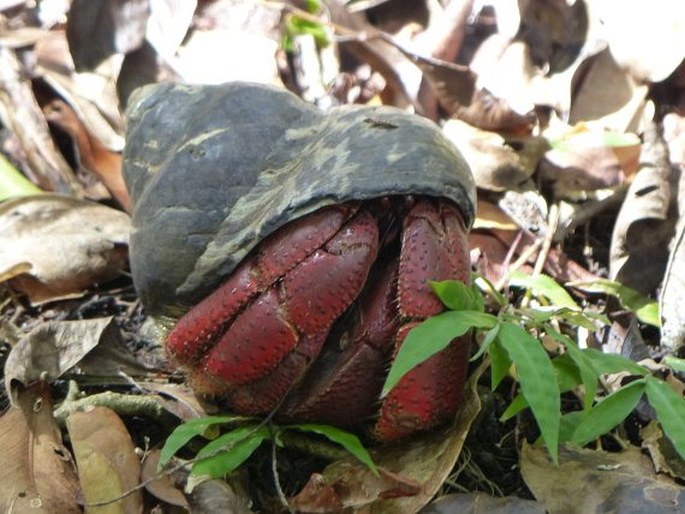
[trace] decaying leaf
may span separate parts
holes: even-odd
[[[191,513],[196,514],[215,514],[219,512],[229,512],[233,514],[252,514],[253,512],[249,507],[249,501],[244,497],[238,494],[230,484],[223,480],[215,479],[204,480],[194,486],[190,498]]]
[[[52,381],[77,365],[83,369],[93,371],[100,375],[114,375],[123,368],[130,374],[141,374],[142,368],[128,355],[120,351],[114,359],[116,348],[123,346],[118,330],[111,317],[91,320],[57,321],[46,323],[39,326],[22,339],[12,348],[5,365],[5,388],[16,403],[18,386],[27,386],[42,377]],[[96,355],[99,346],[100,356]]]
[[[682,457],[678,454],[672,442],[665,436],[661,427],[656,421],[652,421],[640,430],[640,434],[642,441],[642,447],[647,449],[654,464],[655,471],[658,473],[666,473],[673,477],[681,480],[685,479],[685,462]]]
[[[143,505],[142,490],[131,491],[140,483],[141,467],[130,436],[124,424],[114,411],[103,407],[97,407],[87,412],[76,412],[67,417],[67,426],[77,463],[79,478],[89,513],[96,514],[142,514]]]
[[[0,432],[2,436],[0,447],[0,508],[6,513],[23,513],[50,514],[54,513],[77,514],[82,512],[77,502],[79,493],[78,481],[70,454],[63,445],[60,431],[52,415],[52,402],[46,382],[40,382],[18,392],[16,404],[0,417]]]
[[[560,447],[559,466],[550,461],[547,450],[524,444],[521,459],[521,468],[524,480],[538,501],[544,505],[548,512],[570,513],[581,512],[646,512],[658,514],[680,512],[685,506],[685,491],[682,487],[657,480],[649,458],[636,449],[628,449],[618,453],[611,453],[599,450],[574,449],[564,446]]]
[[[33,305],[63,297],[79,295],[87,288],[99,282],[105,282],[119,276],[126,266],[130,218],[124,213],[96,203],[58,195],[45,194],[7,201],[0,206],[0,273],[22,262],[31,263],[31,272],[13,277],[11,284],[16,289],[27,294]]]
[[[369,468],[355,459],[346,459],[334,462],[321,473],[313,476],[303,490],[292,501],[293,507],[307,512],[336,512],[342,509],[364,509],[368,512],[377,514],[386,513],[400,514],[416,512],[430,501],[452,469],[458,457],[473,420],[480,409],[480,402],[476,390],[477,381],[485,367],[481,366],[471,375],[465,389],[461,408],[453,425],[446,430],[420,437],[408,442],[371,451],[372,457],[381,472],[380,477],[376,477]]]

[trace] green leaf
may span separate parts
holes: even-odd
[[[489,293],[493,297],[500,307],[504,307],[508,303],[506,298],[500,293],[490,281],[483,277],[477,274],[473,274],[473,285],[479,289],[483,293]]]
[[[643,295],[639,292],[618,282],[606,279],[597,279],[592,281],[587,281],[571,282],[568,285],[586,292],[608,294],[617,297],[622,306],[627,309],[633,311],[642,322],[658,327],[660,326],[660,320],[657,302]]]
[[[30,181],[11,164],[4,156],[0,154],[0,201],[13,197],[41,194],[43,191]]]
[[[239,421],[244,421],[246,418],[242,416],[210,416],[193,419],[182,424],[176,427],[168,437],[160,452],[159,469],[161,469],[170,459],[174,455],[193,438],[197,436],[204,436],[210,426]]]
[[[576,310],[581,310],[566,290],[551,277],[541,274],[534,277],[519,271],[514,271],[510,273],[509,282],[510,285],[530,289],[536,297],[542,296],[550,300],[551,304],[557,307],[565,307]]]
[[[685,359],[678,358],[673,356],[665,356],[665,363],[674,370],[681,372],[685,372]]]
[[[501,325],[498,336],[498,340],[506,351],[515,365],[522,392],[528,403],[541,431],[542,437],[554,462],[558,462],[558,445],[560,418],[560,393],[554,368],[549,357],[539,341],[519,326],[506,322]]]
[[[582,380],[578,366],[569,353],[565,353],[552,359],[552,365],[554,366],[559,386],[560,392],[564,392],[569,391],[581,384]]]
[[[624,357],[614,354],[607,354],[593,348],[589,348],[584,351],[589,359],[593,362],[593,365],[598,374],[607,374],[623,372],[627,372],[636,375],[644,376],[650,373],[647,369]]]
[[[529,406],[525,398],[522,394],[518,394],[511,402],[505,411],[500,417],[500,421],[504,422],[510,419]]]
[[[680,455],[685,460],[685,400],[681,394],[675,392],[667,383],[652,376],[646,376],[646,393],[649,402],[656,412],[658,420],[661,424],[664,432]]]
[[[315,424],[300,424],[286,427],[303,431],[312,432],[324,436],[333,442],[342,446],[350,453],[363,463],[377,476],[379,476],[379,472],[370,455],[356,435],[332,426]]]
[[[490,346],[496,338],[499,331],[499,324],[496,324],[495,326],[487,331],[481,344],[476,354],[468,361],[473,362],[477,360],[486,352],[487,352]]]
[[[489,314],[473,311],[448,311],[428,319],[410,331],[401,346],[388,374],[383,388],[382,397],[386,396],[405,374],[419,364],[423,362],[446,347],[454,338],[464,335],[471,327],[484,328],[493,328],[497,322],[497,318]]]
[[[498,336],[493,343],[489,345],[488,352],[491,364],[491,389],[494,391],[500,383],[509,373],[512,362],[508,354],[504,349],[499,340]]]
[[[602,435],[607,433],[620,423],[634,410],[645,390],[645,383],[644,379],[638,379],[619,389],[605,398],[586,413],[573,433],[571,441],[582,446]]]
[[[550,325],[546,324],[544,328],[545,332],[551,337],[565,345],[567,351],[577,366],[585,389],[584,404],[584,410],[589,410],[592,406],[597,390],[597,384],[600,374],[596,370],[593,362],[577,345],[573,340],[559,332]]]
[[[214,478],[219,478],[235,470],[257,449],[264,439],[270,435],[267,428],[263,426],[259,428],[254,425],[237,428],[219,437],[202,448],[197,455],[198,461],[192,466],[191,475],[207,475]]]
[[[458,311],[467,310],[475,310],[476,302],[471,287],[459,281],[453,280],[447,280],[443,281],[430,281],[429,283],[436,295],[438,296],[445,306],[452,310]]]
[[[585,416],[585,411],[572,411],[561,416],[560,431],[560,443],[570,442],[575,431]]]

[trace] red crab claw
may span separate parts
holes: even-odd
[[[429,281],[455,279],[470,284],[470,263],[465,226],[458,210],[450,203],[440,201],[437,207],[426,201],[421,201],[414,207],[406,218],[403,232],[398,285],[399,310],[403,318],[409,320],[398,331],[395,346],[395,355],[409,331],[423,319],[441,313],[443,306],[430,287]],[[416,432],[430,429],[454,417],[459,405],[468,365],[468,335],[456,339],[445,349],[408,372],[390,392],[383,402],[378,420],[373,430],[376,437],[384,441],[396,440]]]
[[[191,369],[190,378],[196,390],[211,394],[220,394],[241,412],[256,414],[272,410],[318,354],[332,324],[356,298],[365,283],[371,265],[375,259],[378,245],[378,230],[375,220],[367,211],[360,211],[321,245],[313,241],[321,238],[318,227],[313,229],[304,222],[287,226],[261,246],[255,263],[251,260],[215,294],[206,310],[212,315],[211,327],[227,327],[219,338],[204,344],[195,342],[183,356],[190,356],[191,362],[204,353],[203,358]],[[339,209],[331,208],[318,211],[316,221],[328,224],[327,215],[334,214],[337,224]],[[172,349],[188,350],[188,345],[182,341],[188,334],[182,334],[172,340],[181,342]],[[239,306],[229,301],[235,293],[240,299]],[[218,314],[213,311],[218,304],[224,306]],[[297,244],[303,241],[308,249],[302,250]],[[239,288],[248,283],[248,294]],[[217,295],[226,300],[217,304]]]
[[[356,323],[344,334],[338,347],[328,347],[316,362],[316,373],[309,373],[287,399],[280,414],[286,419],[322,422],[353,429],[381,411],[373,430],[374,437],[382,441],[392,441],[416,432],[429,429],[454,416],[458,407],[468,360],[468,337],[456,340],[444,350],[415,368],[401,380],[384,401],[358,401],[358,397],[379,398],[389,363],[409,331],[423,319],[442,312],[442,304],[429,286],[429,280],[457,279],[468,283],[470,279],[470,265],[464,225],[456,208],[445,202],[419,201],[410,211],[404,222],[400,260],[391,262],[374,285],[366,291],[356,310]]]

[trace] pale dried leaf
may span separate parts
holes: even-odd
[[[166,59],[172,57],[183,41],[190,26],[197,4],[197,0],[149,0],[150,6],[150,15],[147,22],[146,38],[159,55]]]
[[[29,262],[32,267],[30,273],[13,279],[12,285],[19,290],[28,294],[32,303],[39,303],[63,296],[80,293],[93,284],[113,279],[121,274],[126,265],[130,218],[123,212],[95,203],[68,197],[47,194],[8,201],[0,205],[0,271],[10,268],[21,262]]]
[[[569,123],[574,124],[581,121],[596,120],[602,127],[615,130],[619,132],[641,132],[643,114],[647,106],[645,99],[648,92],[648,86],[637,82],[629,75],[627,71],[618,65],[609,49],[605,49],[588,61],[588,69],[584,69],[581,84],[576,86],[569,117]],[[637,40],[641,39],[633,36]]]
[[[40,382],[18,392],[16,405],[4,413],[0,419],[0,432],[2,436],[0,464],[0,508],[3,512],[47,514],[57,513],[70,514],[77,514],[82,511],[77,502],[78,496],[78,482],[72,460],[68,451],[63,445],[60,431],[52,417],[52,402],[47,384]]]
[[[462,406],[452,426],[442,431],[417,437],[406,442],[371,450],[373,460],[382,472],[378,478],[367,467],[355,459],[346,459],[334,462],[320,474],[313,475],[308,486],[292,501],[295,508],[310,512],[335,512],[343,508],[362,509],[375,514],[388,513],[399,514],[416,512],[430,501],[451,471],[458,457],[472,422],[481,408],[476,389],[477,381],[485,367],[481,366],[471,376],[467,382],[462,400]]]
[[[682,36],[685,26],[685,4],[677,0],[655,0],[648,2],[627,2],[620,0],[592,0],[589,4],[591,8],[604,23],[605,28],[604,35],[617,62],[623,67],[629,70],[636,79],[641,81],[658,82],[667,78],[681,62],[685,53],[685,40]]]
[[[662,321],[661,334],[661,345],[673,351],[679,351],[685,344],[685,221],[685,217],[681,212],[675,236],[672,243],[668,262],[664,276],[664,281],[659,300],[659,308]]]
[[[551,462],[547,449],[524,444],[521,456],[521,470],[526,483],[538,501],[542,503],[548,512],[564,513],[591,512],[646,512],[657,514],[681,512],[685,505],[685,491],[681,486],[656,480],[650,460],[637,449],[630,449],[617,453],[594,450],[576,449],[564,446],[559,449],[559,466]]]
[[[137,514],[142,513],[143,505],[142,490],[137,490],[127,494],[140,483],[141,467],[130,436],[124,424],[113,410],[102,407],[96,407],[86,412],[76,412],[67,417],[67,426],[77,463],[79,478],[86,503],[111,502],[101,506],[90,506],[87,511],[92,514]]]
[[[48,380],[53,380],[81,362],[101,341],[106,345],[113,343],[118,336],[118,330],[111,317],[90,320],[56,321],[42,324],[25,336],[12,348],[5,365],[5,388],[10,394],[10,398],[17,402],[17,386],[27,386],[40,378],[44,373]]]

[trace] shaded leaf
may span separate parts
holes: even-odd
[[[0,418],[0,431],[2,435],[0,465],[0,504],[3,512],[30,512],[38,514],[50,514],[54,513],[75,514],[82,512],[77,500],[78,482],[73,462],[67,449],[62,443],[61,433],[52,415],[52,402],[47,385],[43,382],[39,382],[18,392],[15,406],[6,411]]]
[[[671,441],[680,455],[685,459],[685,431],[682,430],[685,425],[685,400],[682,395],[677,393],[665,382],[648,375],[646,378],[646,392],[649,403],[655,409],[658,420],[662,426],[665,433]]]
[[[107,513],[136,514],[142,511],[143,501],[142,490],[131,491],[140,483],[141,467],[131,438],[124,424],[113,410],[102,407],[96,407],[88,411],[72,413],[67,419],[67,427],[74,450],[78,468],[79,479],[86,503],[109,502],[104,506],[90,506],[88,511],[94,513]]]
[[[206,475],[216,479],[236,470],[261,444],[263,440],[269,437],[269,430],[264,426],[260,428],[251,425],[237,428],[218,437],[203,447],[196,456],[197,460],[191,470],[191,475]]]
[[[243,416],[212,416],[193,419],[185,422],[176,427],[167,438],[160,452],[159,465],[160,468],[166,465],[169,460],[184,446],[196,436],[205,436],[208,429],[212,426],[222,424],[245,420]]]
[[[103,341],[107,345],[114,345],[119,339],[118,329],[112,317],[98,319],[51,322],[40,325],[19,341],[12,349],[7,359],[5,377],[5,386],[11,399],[15,399],[15,392],[18,385],[27,385],[37,380],[45,373],[48,379],[54,380],[78,364]]]
[[[141,482],[145,483],[146,490],[152,495],[168,504],[186,508],[189,508],[188,501],[182,491],[174,483],[169,475],[158,473],[160,457],[160,451],[156,448],[149,451],[144,460],[141,475]]]
[[[300,424],[287,427],[303,431],[313,432],[324,436],[330,440],[344,447],[349,452],[362,462],[368,466],[377,477],[378,471],[368,452],[356,435],[332,426],[311,424]]]

